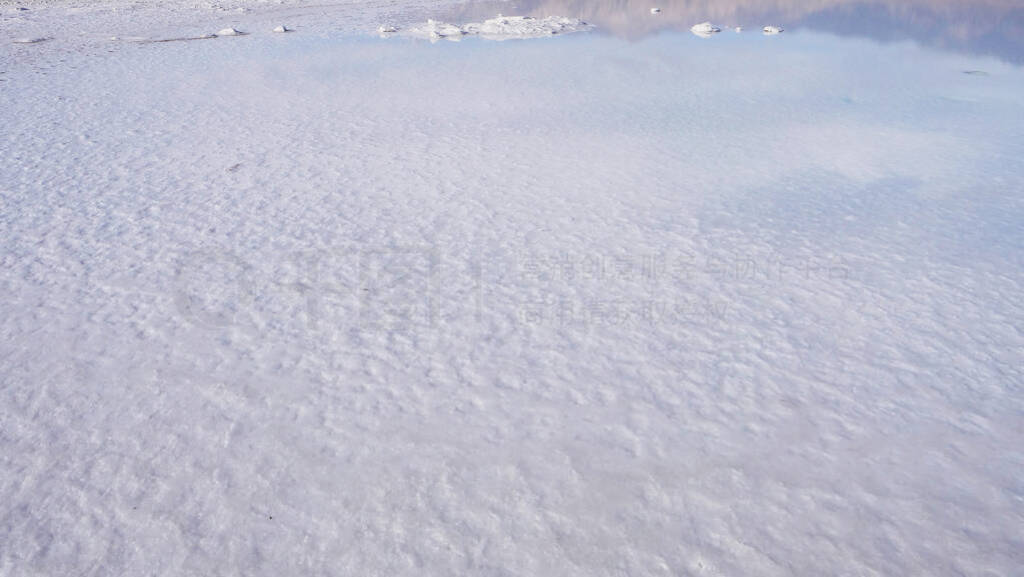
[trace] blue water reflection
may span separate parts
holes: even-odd
[[[450,15],[454,18],[471,19],[493,17],[497,12],[527,14],[537,16],[559,15],[581,18],[598,25],[603,32],[625,38],[636,39],[668,30],[688,30],[695,24],[709,20],[727,31],[736,26],[743,26],[746,31],[758,33],[763,26],[771,24],[782,25],[788,32],[810,30],[888,42],[911,40],[925,46],[978,55],[990,55],[1015,64],[1024,63],[1024,4],[1018,0],[825,0],[813,2],[793,0],[517,0],[513,2],[489,3],[473,3],[459,8]],[[654,5],[662,10],[657,15],[650,12]]]

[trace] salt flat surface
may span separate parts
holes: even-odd
[[[270,31],[280,25],[309,34],[360,34],[375,30],[383,21],[403,26],[424,21],[439,11],[461,4],[461,0],[406,0],[384,3],[361,0],[326,0],[314,2],[306,0],[0,0],[0,44],[25,39],[49,39],[62,51],[102,53],[118,49],[110,43],[111,37],[137,39],[155,42],[206,38],[228,27],[248,31]]]
[[[190,28],[164,23],[156,35],[130,26],[110,33],[168,38],[208,34],[230,25],[250,35],[193,42],[75,44],[55,26],[44,26],[49,43],[0,46],[0,409],[0,575],[1014,575],[1022,565],[1024,284],[1024,73],[998,61],[808,33],[720,35],[711,43],[683,31],[632,43],[590,33],[539,41],[438,43],[335,32],[272,34],[273,25],[296,22],[275,13],[259,21],[206,20]],[[423,20],[362,15],[363,30]]]

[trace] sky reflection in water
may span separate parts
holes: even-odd
[[[992,56],[1016,64],[1024,64],[1024,4],[1017,0],[892,0],[888,1],[852,0],[691,0],[516,0],[512,2],[480,2],[460,7],[448,17],[464,21],[492,17],[498,13],[540,16],[557,15],[581,18],[597,25],[601,31],[618,37],[638,39],[665,31],[678,30],[688,31],[692,25],[708,20],[730,32],[734,26],[743,26],[746,32],[758,33],[764,25],[781,25],[789,32],[810,30],[846,36],[867,38],[881,42],[914,41],[924,46],[976,55]],[[651,14],[651,7],[661,8],[661,14]]]

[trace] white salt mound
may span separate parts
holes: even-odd
[[[229,27],[221,30],[215,35],[219,37],[232,36],[237,36],[244,35],[244,33],[234,28]]]
[[[278,25],[280,26],[275,27],[272,31],[276,33],[282,33],[291,32],[291,29],[283,25]]]
[[[378,33],[385,34],[395,33],[399,30],[397,27],[388,25],[381,25],[378,29]]]
[[[426,35],[433,39],[444,38],[458,38],[465,34],[462,28],[456,25],[451,24],[428,19],[426,25],[422,28]]]
[[[591,26],[585,22],[576,18],[553,17],[539,18],[515,16],[499,16],[480,23],[468,23],[460,26],[428,19],[427,24],[406,29],[406,33],[410,35],[429,38],[433,40],[440,39],[457,40],[466,35],[478,35],[489,39],[500,40],[515,38],[533,38],[573,32],[589,30]]]
[[[567,31],[574,31],[580,26],[586,26],[584,22],[576,19],[553,17],[538,19],[530,17],[501,17],[490,19],[478,25],[467,25],[466,32],[470,34],[477,34],[495,36],[519,36],[534,37],[560,33]]]
[[[20,38],[13,40],[13,43],[20,44],[33,44],[43,42],[50,38],[44,37],[26,37],[24,38]]]
[[[704,23],[697,24],[691,27],[691,32],[696,35],[703,37],[709,37],[716,33],[720,32],[720,28],[711,24],[710,22],[702,22]]]
[[[779,34],[784,31],[782,27],[774,26],[765,26],[763,29],[763,33],[766,35],[775,35]]]
[[[650,9],[651,14],[657,14],[661,12],[661,9],[656,7]]]

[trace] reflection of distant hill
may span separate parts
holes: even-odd
[[[923,1],[890,7],[880,3],[854,3],[828,8],[806,16],[800,21],[800,25],[813,29],[828,31],[843,35],[863,36],[883,41],[911,39],[924,45],[979,54],[993,55],[1008,61],[1020,64],[1024,63],[1024,2],[1012,7],[1008,1],[1001,4],[965,1],[963,5],[935,8],[927,7]]]
[[[925,45],[973,53],[993,55],[1015,63],[1024,63],[1024,0],[851,0],[519,0],[515,2],[492,4],[486,15],[494,11],[578,17],[597,24],[604,30],[621,37],[637,38],[664,30],[688,30],[693,24],[707,20],[723,26],[742,25],[751,29],[778,22],[790,29],[805,28],[886,41],[911,39]],[[652,15],[649,9],[655,5],[663,9],[659,15]],[[466,11],[483,10],[478,4]]]

